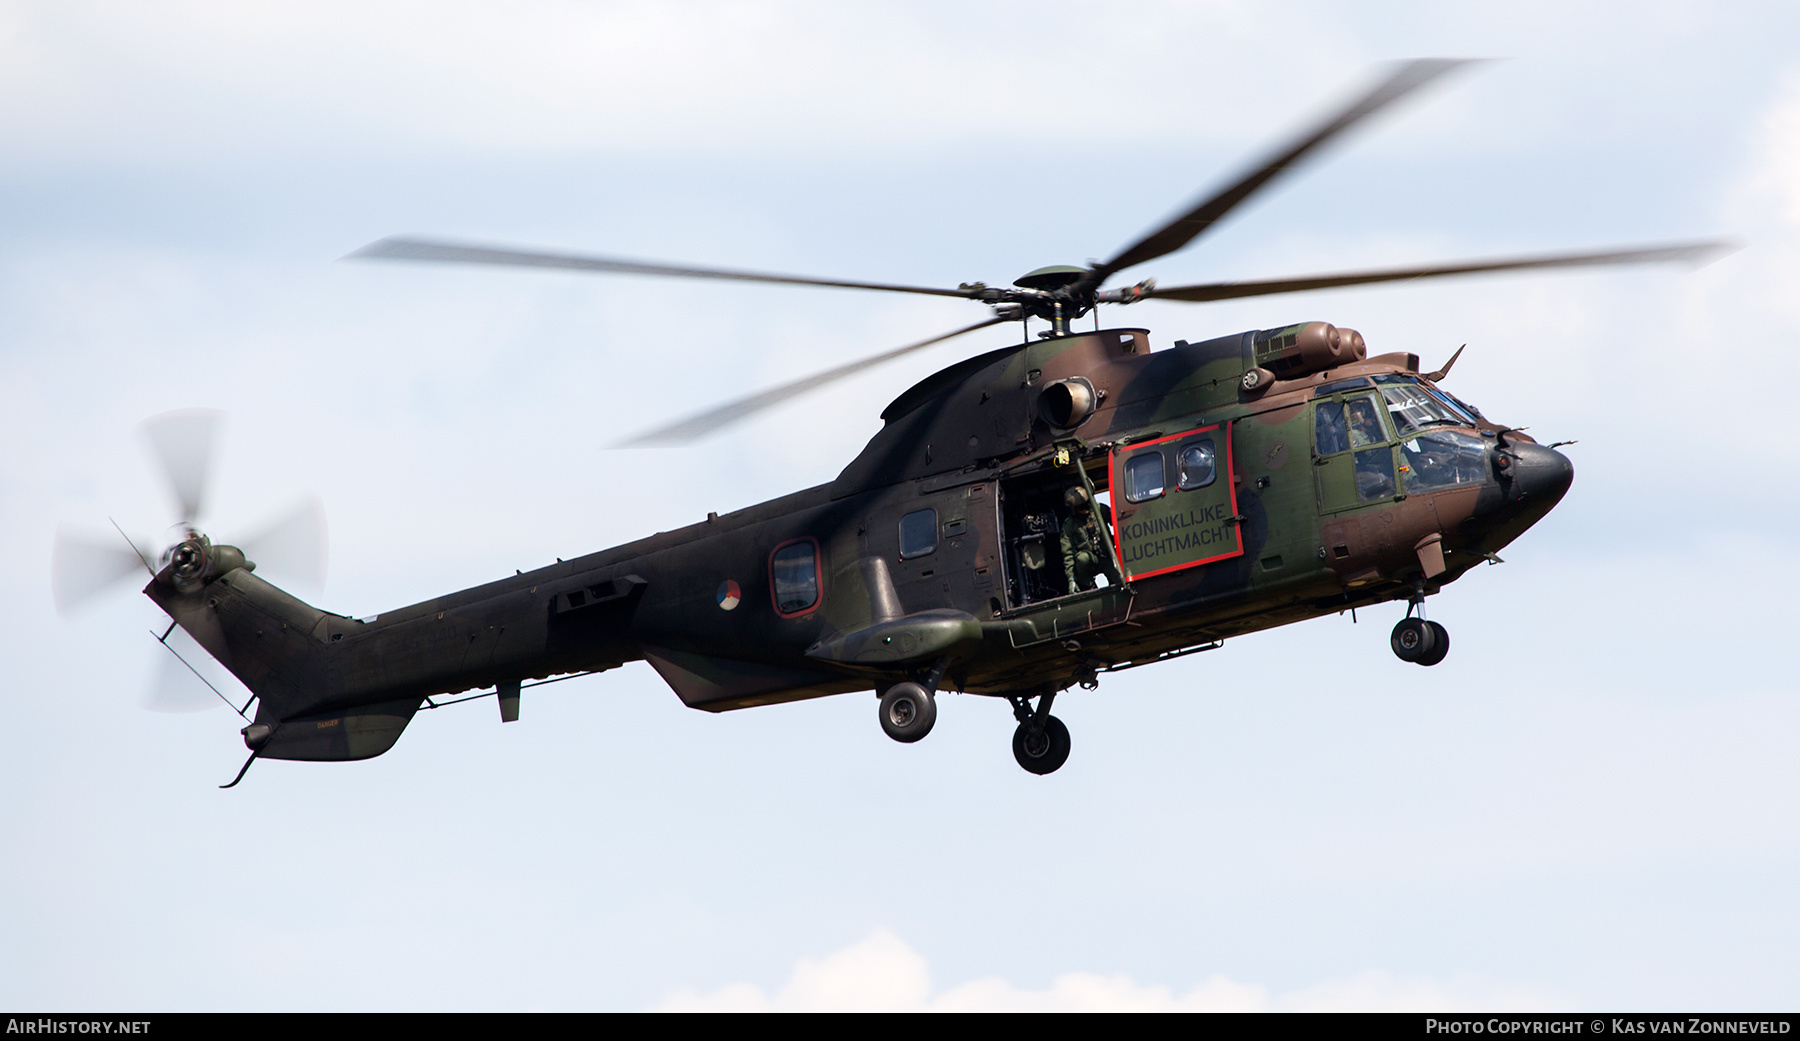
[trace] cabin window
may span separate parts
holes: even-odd
[[[820,584],[817,543],[809,538],[787,543],[777,548],[771,555],[772,594],[777,612],[784,616],[794,616],[808,611],[818,604]]]
[[[1164,461],[1160,451],[1150,451],[1131,458],[1126,465],[1126,498],[1128,502],[1137,503],[1162,496],[1165,486]]]
[[[932,554],[937,546],[937,515],[935,509],[928,508],[907,514],[899,521],[899,550],[901,559],[910,559]]]
[[[1216,478],[1216,452],[1211,438],[1185,444],[1179,451],[1177,462],[1178,476],[1178,486],[1182,491],[1208,487]]]

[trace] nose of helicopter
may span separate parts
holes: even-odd
[[[1568,457],[1551,448],[1525,441],[1513,441],[1496,448],[1491,457],[1496,478],[1482,496],[1477,511],[1492,534],[1486,541],[1493,548],[1510,541],[1548,513],[1567,492],[1573,480],[1573,466]]]
[[[1553,449],[1532,443],[1515,443],[1506,450],[1514,461],[1511,466],[1511,488],[1507,499],[1520,506],[1537,505],[1546,512],[1562,498],[1572,483],[1573,467],[1568,457]]]

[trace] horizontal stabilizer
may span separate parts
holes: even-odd
[[[348,712],[312,715],[285,720],[277,724],[256,724],[244,729],[246,741],[260,758],[308,761],[351,761],[373,758],[392,748],[420,706],[420,699],[403,699],[398,701],[362,706]]]

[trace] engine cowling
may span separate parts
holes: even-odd
[[[1316,321],[1260,332],[1253,338],[1252,347],[1255,366],[1271,373],[1278,379],[1291,379],[1321,371],[1366,357],[1366,343],[1358,331]]]

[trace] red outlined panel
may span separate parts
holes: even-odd
[[[1232,423],[1222,422],[1168,436],[1115,448],[1109,459],[1109,489],[1115,516],[1115,535],[1125,576],[1129,581],[1152,577],[1243,555],[1244,549],[1238,510]],[[1184,491],[1179,488],[1179,467],[1169,467],[1166,454],[1163,495],[1135,504],[1127,502],[1119,486],[1127,459],[1145,450],[1162,446],[1163,451],[1221,428],[1223,432],[1223,471],[1208,486]]]
[[[797,618],[805,616],[818,609],[823,600],[823,585],[820,547],[817,539],[809,536],[789,540],[778,545],[771,550],[768,561],[771,602],[777,614],[783,618]],[[776,572],[775,557],[783,550],[798,544],[808,544],[811,549],[815,593],[813,601],[803,608],[789,612],[782,610],[776,588]]]

